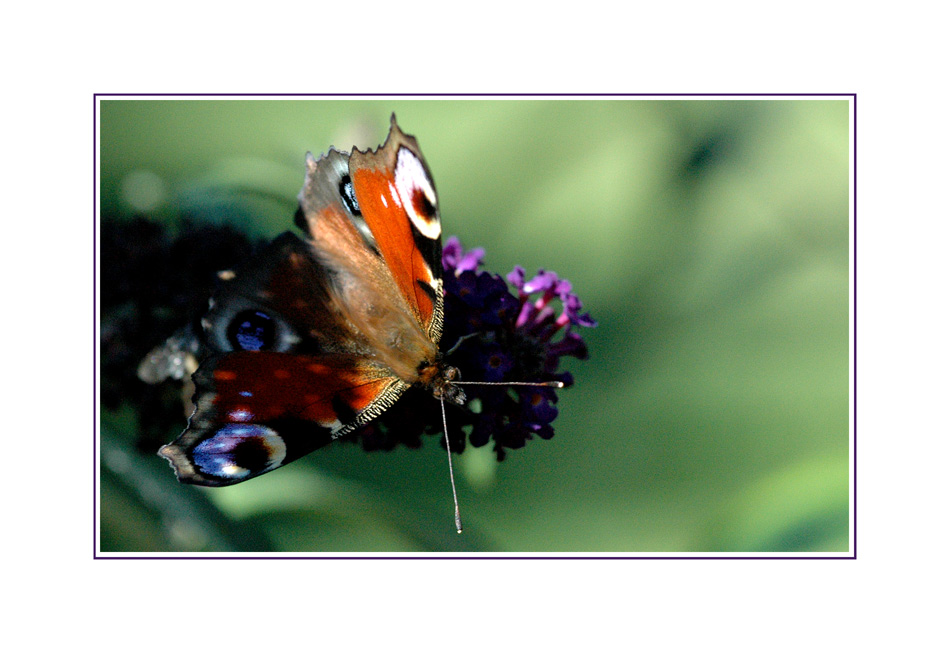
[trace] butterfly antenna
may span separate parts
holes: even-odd
[[[452,455],[451,446],[449,440],[446,415],[444,398],[440,398],[440,403],[442,412],[444,433],[446,445],[448,461],[449,472],[452,489],[454,504],[454,511],[455,523],[458,533],[461,534],[463,529],[461,521],[455,481],[452,460]]]
[[[440,396],[440,403],[443,421],[443,431],[445,439],[450,480],[453,494],[455,523],[458,534],[461,534],[463,530],[461,520],[453,467],[451,445],[449,440],[444,398]],[[524,386],[545,387],[564,388],[564,383],[559,381],[537,382],[472,382],[452,381],[453,384],[508,386]]]
[[[565,383],[559,381],[537,382],[491,382],[469,381],[452,381],[452,385],[476,385],[499,386],[525,386],[544,387],[563,388]]]

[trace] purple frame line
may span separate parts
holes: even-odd
[[[99,333],[99,316],[96,310],[98,270],[98,232],[99,206],[97,201],[98,179],[98,142],[97,123],[99,102],[98,96],[94,94],[93,99],[93,172],[93,191],[92,195],[93,209],[93,337],[93,405],[94,409],[93,420],[93,558],[96,559],[99,532],[97,527],[98,501],[99,494],[98,487],[98,478],[99,460],[98,451],[99,431],[96,420],[100,409],[97,392],[98,384],[97,372],[99,359],[98,355]]]
[[[571,556],[514,556],[508,555],[472,556],[359,556],[209,556],[205,557],[195,556],[98,556],[97,560],[306,560],[476,560],[649,560],[853,560],[851,556],[727,556]]]
[[[93,370],[93,560],[418,560],[806,560],[857,560],[857,501],[857,252],[857,93],[663,93],[659,92],[639,93],[174,93],[93,93],[93,309],[94,317]],[[853,215],[852,234],[853,254],[851,265],[855,274],[852,288],[854,321],[852,327],[854,357],[852,361],[853,378],[852,417],[853,486],[852,517],[853,535],[851,556],[508,556],[504,555],[468,556],[445,555],[441,556],[162,556],[100,556],[97,550],[98,532],[96,526],[98,499],[97,469],[98,465],[98,431],[96,427],[98,408],[96,391],[98,355],[98,315],[95,310],[98,247],[97,228],[99,215],[96,191],[98,176],[97,122],[99,99],[108,97],[385,97],[530,97],[549,98],[572,97],[628,97],[632,98],[653,97],[834,97],[851,99],[852,119],[852,198]]]
[[[157,92],[155,93],[95,93],[93,97],[311,97],[382,98],[405,97],[537,97],[542,98],[587,97],[595,98],[604,97],[742,97],[849,97],[856,98],[856,93],[740,93],[736,92],[726,93],[667,93],[657,92],[635,93],[462,93],[313,93],[287,92],[261,93],[227,93],[223,92],[205,93],[193,93]]]
[[[850,400],[855,404],[852,413],[854,430],[851,437],[852,447],[851,451],[854,456],[854,462],[851,469],[852,479],[854,490],[854,500],[850,506],[853,513],[851,517],[854,528],[854,539],[852,543],[851,555],[858,560],[858,98],[857,94],[852,94],[851,99],[851,133],[853,140],[851,144],[853,165],[851,171],[854,188],[851,193],[852,207],[854,214],[852,224],[851,241],[853,245],[854,257],[851,263],[854,274],[854,286],[850,289],[853,300],[854,322],[851,326],[852,330],[852,341],[854,345],[854,360],[851,361],[854,379],[853,394]]]

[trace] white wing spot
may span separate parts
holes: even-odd
[[[421,191],[432,206],[437,208],[437,200],[434,187],[421,162],[412,152],[405,148],[401,148],[398,153],[395,174],[395,183],[400,203],[405,209],[415,227],[424,237],[435,240],[441,237],[441,226],[437,214],[430,216],[421,214],[417,211],[416,204],[413,200],[416,192]]]

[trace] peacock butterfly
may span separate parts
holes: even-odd
[[[289,231],[276,238],[241,270],[227,275],[199,325],[208,354],[194,373],[195,407],[184,433],[158,452],[171,463],[180,482],[219,487],[241,482],[278,468],[370,422],[392,406],[410,386],[423,387],[441,401],[444,427],[446,402],[462,405],[465,401],[457,368],[445,364],[439,347],[444,312],[441,224],[435,185],[415,138],[401,132],[393,115],[386,143],[371,152],[354,149],[348,154],[332,149],[318,160],[307,153],[305,183],[300,193],[296,224],[308,235],[304,241]],[[461,532],[451,453],[446,436],[457,529]],[[539,383],[507,384],[564,387],[559,380]]]

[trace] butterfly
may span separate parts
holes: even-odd
[[[278,468],[372,421],[394,404],[409,387],[422,387],[440,401],[445,425],[445,403],[465,404],[458,369],[446,364],[439,347],[444,315],[441,220],[434,182],[415,138],[402,132],[393,116],[385,143],[373,151],[354,149],[348,154],[332,149],[318,159],[307,153],[305,178],[295,222],[307,235],[304,240],[289,231],[277,237],[241,269],[228,275],[199,324],[209,353],[194,373],[195,407],[184,433],[158,451],[173,467],[180,482],[219,487],[242,482]],[[446,438],[457,529],[461,532],[450,447]],[[536,384],[561,387],[559,381]]]

